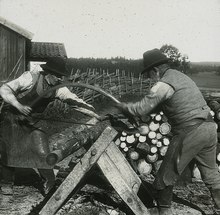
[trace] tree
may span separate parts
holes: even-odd
[[[177,48],[171,45],[165,44],[160,49],[167,57],[171,59],[171,66],[177,69],[178,69],[184,73],[188,73],[187,72],[189,68],[190,63],[187,55],[181,54]]]

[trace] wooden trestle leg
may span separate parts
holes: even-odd
[[[140,178],[136,174],[122,154],[113,141],[117,133],[113,128],[107,127],[100,136],[97,140],[90,148],[83,157],[80,162],[76,164],[76,165],[63,182],[56,191],[51,197],[42,209],[39,214],[42,215],[54,215],[59,209],[71,193],[75,194],[73,191],[80,182],[91,169],[96,162],[100,168],[107,179],[113,187],[123,200],[133,212],[136,215],[150,215],[147,209],[137,195],[141,182]]]

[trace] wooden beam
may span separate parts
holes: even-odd
[[[108,180],[119,195],[134,213],[136,215],[150,215],[150,214],[147,209],[143,203],[129,185],[120,172],[118,168],[118,164],[117,167],[106,152],[101,155],[101,156],[98,161],[98,164],[103,173]]]
[[[117,168],[121,175],[127,183],[129,187],[131,187],[134,192],[137,193],[139,189],[141,184],[141,180],[130,165],[126,159],[115,144],[110,144],[105,151],[109,158],[110,158]]]
[[[42,215],[52,215],[56,213],[63,203],[76,187],[80,182],[84,176],[85,176],[103,153],[115,137],[117,133],[113,128],[109,127],[107,127],[100,136],[97,140],[90,148],[86,154],[85,154],[81,160],[74,168],[56,191],[49,200],[40,212],[39,214]]]

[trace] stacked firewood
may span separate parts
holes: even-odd
[[[167,118],[162,111],[157,113],[153,113],[143,119],[138,128],[138,132],[134,132],[130,133],[125,131],[122,131],[119,136],[115,143],[118,147],[123,153],[135,171],[141,175],[147,175],[156,173],[161,164],[169,146],[172,136],[171,130],[171,126],[168,122]],[[215,101],[209,104],[211,109],[210,113],[216,123],[216,127],[217,131],[220,132],[220,104]],[[220,170],[220,139],[219,140],[217,152],[217,163]],[[195,166],[193,175],[198,175],[198,170]],[[218,133],[219,139],[220,137],[219,133]]]
[[[141,175],[149,175],[152,171],[157,170],[161,163],[165,155],[169,145],[172,136],[170,123],[169,125],[167,118],[162,111],[157,113],[153,113],[145,118],[142,118],[142,122],[138,127],[136,132],[130,132],[122,131],[119,136],[115,143],[123,153],[134,169]]]

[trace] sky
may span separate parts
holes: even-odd
[[[220,0],[116,0],[0,0],[0,16],[22,27],[34,34],[32,41],[45,42],[55,42],[64,43],[68,57],[80,58],[81,57],[108,58],[120,56],[130,59],[140,59],[145,51],[155,48],[159,48],[166,43],[175,46],[183,54],[188,55],[190,62],[201,61],[220,61]]]

